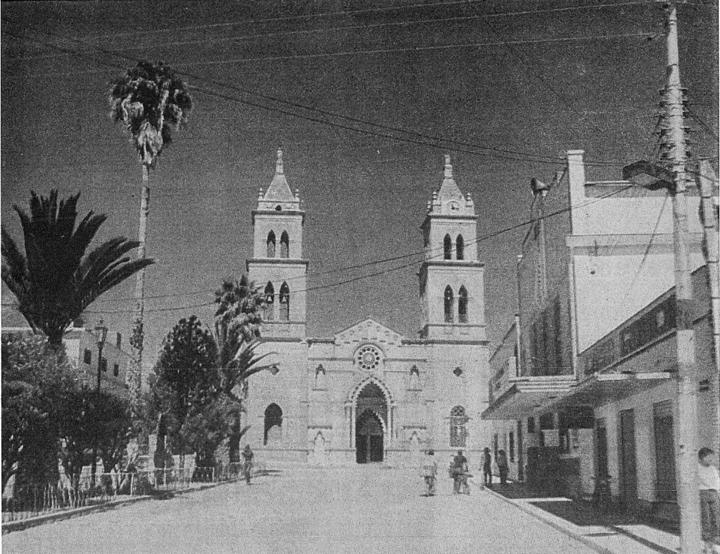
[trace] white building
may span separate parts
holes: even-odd
[[[422,227],[426,256],[420,267],[420,300],[423,314],[418,337],[404,337],[373,319],[365,319],[328,337],[306,337],[306,298],[308,261],[303,256],[303,232],[305,217],[297,190],[293,195],[285,177],[282,154],[279,150],[274,176],[268,189],[260,194],[253,215],[254,253],[246,263],[250,278],[264,289],[268,305],[262,330],[264,352],[277,352],[273,358],[282,370],[274,376],[265,371],[252,378],[247,405],[247,422],[252,425],[246,439],[264,459],[329,464],[381,462],[396,464],[416,463],[423,448],[435,448],[441,458],[460,448],[476,459],[484,442],[480,418],[486,398],[488,360],[484,310],[484,264],[478,260],[476,241],[477,217],[472,199],[462,194],[454,179],[449,157],[445,161],[444,174],[439,190],[432,194]]]

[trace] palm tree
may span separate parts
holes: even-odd
[[[276,364],[259,364],[262,360],[273,353],[258,355],[256,351],[260,344],[260,326],[262,322],[260,313],[264,305],[264,296],[259,289],[243,275],[239,281],[225,280],[215,295],[215,302],[219,305],[215,315],[215,331],[218,350],[218,365],[220,373],[221,390],[239,409],[230,414],[236,419],[231,426],[232,431],[229,440],[230,460],[235,461],[238,457],[240,440],[249,427],[241,427],[241,414],[247,391],[247,380],[254,374],[267,370],[276,373],[278,369]]]
[[[142,168],[142,184],[140,218],[138,237],[138,259],[145,258],[146,230],[149,206],[149,171],[154,167],[164,147],[171,143],[171,130],[180,128],[187,120],[192,104],[187,85],[178,77],[172,69],[161,62],[154,64],[143,60],[123,75],[112,81],[109,97],[113,122],[123,122],[140,157]],[[142,270],[138,272],[135,292],[136,310],[131,343],[135,351],[134,364],[129,381],[134,406],[139,402],[143,347],[144,292],[145,274]]]
[[[58,203],[58,191],[52,190],[48,198],[32,192],[29,215],[17,206],[13,206],[20,218],[24,237],[24,255],[6,230],[2,227],[2,279],[17,298],[18,308],[34,331],[40,330],[47,336],[49,345],[58,351],[65,329],[99,296],[155,261],[151,259],[131,259],[127,254],[139,246],[138,242],[120,236],[107,241],[85,255],[86,251],[106,216],[89,212],[76,226],[78,193]]]

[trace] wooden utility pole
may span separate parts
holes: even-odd
[[[695,351],[690,263],[686,179],[686,146],[683,110],[683,91],[680,80],[678,44],[677,11],[675,3],[671,2],[668,7],[667,30],[667,81],[663,96],[663,103],[666,109],[665,122],[667,131],[665,147],[665,153],[670,162],[674,185],[669,192],[672,198],[673,216],[676,310],[677,372],[677,401],[675,434],[677,450],[678,501],[680,509],[680,538],[681,552],[685,554],[695,554],[703,550],[700,525],[700,506],[697,475],[697,397],[698,393],[697,368]]]

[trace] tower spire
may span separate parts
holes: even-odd
[[[453,168],[451,164],[451,158],[449,154],[445,154],[444,157],[444,177],[452,179],[453,177]]]
[[[276,175],[280,175],[284,174],[283,155],[282,149],[278,148],[277,152],[276,167]]]

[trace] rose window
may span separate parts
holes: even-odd
[[[377,369],[381,360],[381,355],[379,349],[371,345],[367,345],[360,348],[357,354],[357,361],[360,368],[369,371]]]

